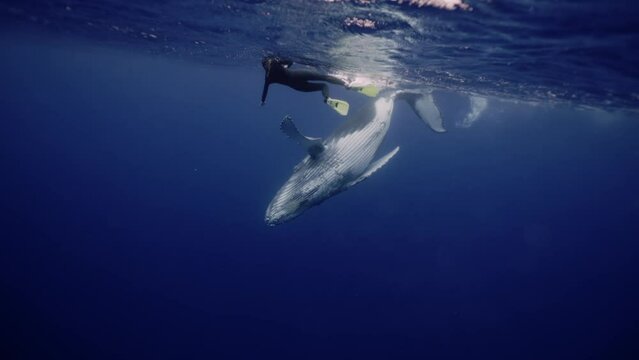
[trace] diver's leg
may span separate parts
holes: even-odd
[[[325,102],[329,96],[329,90],[327,85],[322,83],[315,83],[303,81],[297,81],[289,85],[296,90],[304,92],[312,92],[321,91]]]
[[[299,91],[308,92],[321,91],[324,98],[324,102],[341,115],[344,116],[348,115],[349,105],[347,102],[342,100],[332,99],[329,96],[329,89],[327,84],[323,83],[317,83],[302,81],[294,81],[288,85]]]
[[[346,86],[347,82],[334,76],[322,74],[314,71],[308,70],[288,70],[288,75],[292,78],[296,80],[303,81],[323,81],[338,85]]]
[[[334,76],[328,75],[320,75],[320,81],[325,81],[330,83],[347,87],[347,82],[341,79]]]
[[[321,83],[316,83],[312,85],[315,85],[321,87],[321,91],[324,98],[325,103],[329,97],[329,89],[328,85]]]

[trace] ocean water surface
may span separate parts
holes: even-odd
[[[634,2],[562,1],[129,1],[0,1],[0,182],[2,186],[0,248],[0,359],[212,358],[217,359],[291,358],[302,359],[636,359],[639,355],[639,264],[639,141],[639,8]],[[260,58],[274,54],[292,59],[298,68],[307,67],[392,89],[432,92],[447,133],[431,132],[406,103],[398,102],[378,157],[400,145],[401,151],[371,178],[274,228],[263,223],[266,207],[306,152],[281,133],[278,123],[289,114],[305,135],[325,137],[346,120],[324,105],[320,95],[272,85],[264,107],[259,102],[264,76]],[[352,114],[372,100],[333,85],[331,95],[349,101]]]

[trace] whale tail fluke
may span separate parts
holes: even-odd
[[[418,116],[421,119],[434,131],[438,133],[446,132],[444,127],[439,109],[435,103],[431,93],[420,93],[406,92],[401,94],[401,98],[405,99]]]
[[[457,122],[456,125],[457,127],[466,128],[472,126],[479,118],[488,106],[488,99],[484,97],[475,95],[469,95],[470,106],[470,110],[462,120]]]

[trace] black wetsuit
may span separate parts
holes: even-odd
[[[338,78],[328,75],[321,74],[310,70],[292,70],[288,68],[292,65],[292,61],[280,60],[276,58],[266,59],[270,61],[270,70],[265,64],[266,76],[261,100],[263,105],[266,99],[269,85],[275,83],[286,85],[296,90],[304,92],[310,92],[321,91],[324,97],[325,102],[329,96],[328,86],[324,83],[309,82],[312,81],[321,81],[345,86],[346,82]]]

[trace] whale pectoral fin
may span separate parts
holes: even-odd
[[[304,147],[311,157],[314,157],[320,154],[324,150],[324,146],[321,138],[315,138],[307,137],[301,134],[293,122],[292,118],[289,115],[285,116],[280,125],[280,128],[288,137]]]
[[[371,176],[371,175],[381,168],[399,151],[399,146],[390,152],[374,162],[369,165],[365,172],[356,179],[350,182],[347,186],[348,188],[357,184]]]
[[[432,94],[412,94],[409,103],[417,115],[434,131],[439,133],[446,132],[442,124],[442,120],[440,112],[434,101]]]

